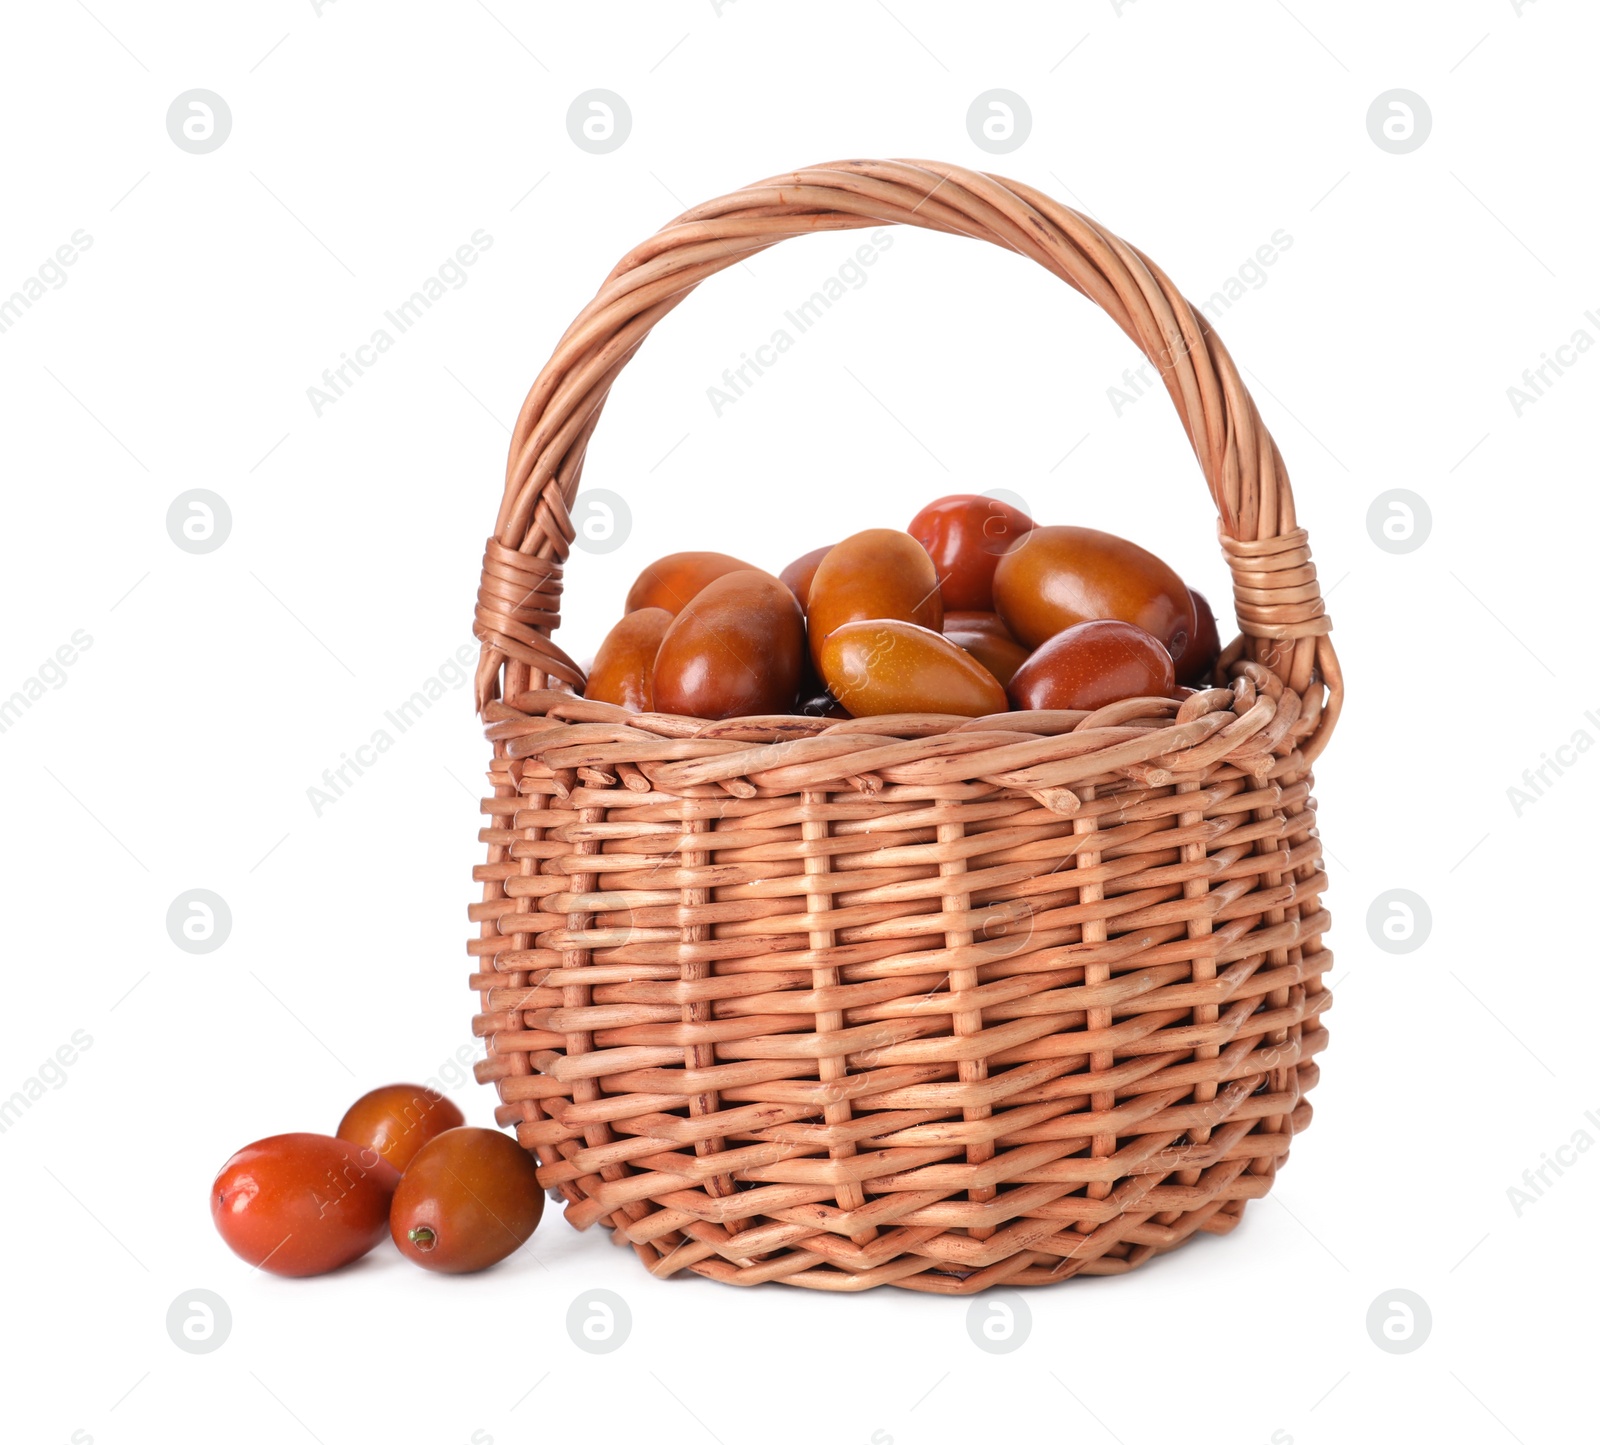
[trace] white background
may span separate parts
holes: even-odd
[[[93,641],[0,739],[5,811],[3,1098],[81,1030],[93,1040],[2,1136],[8,1441],[373,1441],[977,1441],[1015,1434],[1096,1442],[1564,1441],[1589,1435],[1600,1150],[1572,1152],[1519,1213],[1507,1191],[1580,1131],[1600,1142],[1591,898],[1598,757],[1586,752],[1518,815],[1506,790],[1596,717],[1593,417],[1600,358],[1587,353],[1519,417],[1506,389],[1581,326],[1600,340],[1593,66],[1600,16],[1569,0],[1408,4],[1320,0],[973,5],[681,0],[600,6],[273,0],[248,6],[95,0],[7,10],[1,297],[82,228],[93,245],[0,339],[5,529],[0,697],[22,687],[79,628]],[[206,1186],[229,1153],[265,1133],[331,1129],[354,1094],[390,1079],[437,1077],[471,1036],[465,941],[485,748],[465,688],[454,689],[320,817],[306,792],[464,644],[516,409],[549,349],[619,255],[688,205],[807,162],[933,156],[1022,178],[1100,217],[1202,300],[1281,228],[1293,243],[1219,323],[1287,457],[1335,621],[1350,707],[1317,776],[1338,962],[1316,1117],[1274,1190],[1227,1240],[1205,1237],[1126,1276],[1031,1292],[1027,1343],[994,1357],[968,1339],[966,1303],[883,1290],[857,1298],[648,1278],[631,1255],[550,1215],[529,1249],[489,1274],[451,1280],[411,1270],[387,1246],[338,1276],[295,1282],[249,1272],[211,1231]],[[1227,591],[1203,486],[1163,393],[1115,411],[1106,390],[1140,359],[1112,324],[1034,267],[956,238],[899,231],[862,285],[719,418],[705,390],[849,257],[857,236],[796,241],[718,276],[663,324],[616,387],[585,478],[627,498],[633,534],[609,556],[574,555],[564,644],[588,656],[644,562],[687,545],[733,551],[767,567],[863,526],[897,526],[941,492],[1009,487],[1043,519],[1111,526],[1162,553],[1221,604]],[[493,244],[439,304],[319,417],[306,391],[480,227]],[[566,1333],[568,1304],[595,1286],[626,1298],[633,1333],[615,1354],[589,1356]],[[586,154],[567,135],[567,106],[596,86],[626,98],[633,131],[612,154]],[[168,940],[167,906],[195,887],[221,894],[233,914],[226,944],[198,957]],[[184,1354],[166,1334],[168,1305],[198,1287],[229,1302],[232,1334],[213,1354]],[[191,556],[168,539],[167,507],[192,487],[225,497],[233,526],[219,550]],[[986,155],[965,127],[970,101],[996,87],[1026,98],[1033,130],[1010,155]],[[1367,134],[1369,103],[1397,86],[1426,98],[1433,130],[1410,155],[1386,153]],[[1423,1296],[1433,1325],[1420,1350],[1390,1355],[1368,1338],[1368,1305],[1398,1287]],[[227,99],[232,133],[204,156],[168,138],[168,105],[195,86]],[[1366,910],[1393,887],[1428,901],[1432,933],[1405,956],[1374,946]],[[1426,499],[1432,532],[1403,556],[1373,543],[1367,509],[1392,487]],[[491,1123],[492,1091],[463,1081],[451,1091],[474,1123]]]

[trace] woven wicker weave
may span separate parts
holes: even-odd
[[[1022,184],[937,163],[850,161],[775,177],[689,211],[624,258],[564,336],[522,406],[477,605],[478,699],[493,745],[476,976],[489,1055],[479,1069],[577,1227],[603,1223],[655,1272],[850,1291],[884,1284],[948,1294],[1124,1271],[1200,1230],[1225,1234],[1270,1184],[1309,1115],[1331,959],[1309,769],[1332,731],[1343,691],[1318,585],[1281,459],[1219,338],[1152,262],[1094,222]],[[1213,495],[1243,635],[1224,652],[1216,685],[1183,702],[1137,699],[1092,713],[1017,713],[996,717],[759,718],[716,723],[632,713],[573,695],[583,675],[553,641],[583,454],[613,380],[654,325],[707,277],[787,236],[897,222],[979,238],[1033,259],[1101,306],[1159,367]]]

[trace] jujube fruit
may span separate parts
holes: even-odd
[[[789,588],[767,573],[751,569],[727,574],[710,582],[670,624],[657,652],[651,685],[657,710],[711,720],[788,712],[796,700],[805,648],[805,622],[798,602]]]
[[[515,1252],[532,1235],[542,1216],[544,1198],[532,1156],[508,1134],[481,1128],[457,1128],[434,1137],[413,1159],[397,1187],[389,1219],[390,1234],[403,1256],[425,1269],[460,1274],[487,1268]]]
[[[943,624],[943,635],[970,653],[1004,686],[1029,654],[1027,649],[1017,642],[997,613],[987,610],[946,611]]]
[[[656,656],[662,640],[673,621],[673,614],[664,608],[651,606],[631,611],[612,627],[597,652],[588,674],[585,697],[591,700],[613,703],[633,711],[655,711],[652,678]]]
[[[624,612],[631,612],[648,607],[660,607],[673,614],[679,613],[709,582],[734,571],[751,570],[751,564],[718,552],[690,551],[667,555],[650,564],[640,573],[627,594]]]
[[[1026,646],[1037,648],[1063,630],[1089,620],[1113,619],[1139,627],[1156,637],[1175,658],[1184,652],[1196,630],[1194,605],[1185,584],[1166,563],[1141,547],[1114,535],[1083,527],[1053,526],[1033,529],[1025,543],[1001,558],[994,579],[995,607],[1013,634]]]
[[[1029,515],[993,497],[959,494],[938,499],[919,511],[906,530],[923,546],[934,563],[945,608],[957,610],[992,609],[992,586],[997,563],[1035,525]]]
[[[427,1086],[401,1083],[380,1087],[362,1096],[348,1109],[335,1132],[339,1139],[374,1150],[397,1170],[403,1171],[410,1159],[431,1138],[445,1130],[463,1125],[465,1119],[459,1108],[441,1093]]]
[[[920,544],[906,533],[887,529],[872,529],[855,534],[832,548],[819,564],[811,584],[807,609],[811,655],[821,671],[821,648],[826,637],[844,623],[874,619],[901,620],[938,632],[942,626],[943,606],[933,562]]]
[[[1119,620],[1101,618],[1068,627],[1036,650],[1014,675],[1007,690],[1012,703],[1019,709],[1095,709],[1132,697],[1166,697],[1175,689],[1172,657],[1162,642],[1141,628]]]
[[[998,613],[992,610],[947,610],[944,614],[942,629],[946,635],[956,632],[981,633],[1012,641],[1016,640]]]
[[[851,715],[827,690],[823,689],[813,694],[802,693],[801,700],[796,704],[794,711],[797,715],[833,719],[848,719]]]
[[[947,625],[942,636],[970,654],[1004,687],[1029,657],[1029,650],[1013,639],[985,631],[970,632],[950,629]]]
[[[809,551],[786,566],[779,575],[780,580],[790,587],[803,609],[807,606],[809,591],[817,569],[824,557],[831,551],[834,543]]]
[[[211,1211],[216,1228],[230,1248],[249,1264],[279,1275],[299,1277],[326,1273],[365,1255],[383,1236],[389,1221],[390,1204],[401,1174],[374,1149],[320,1134],[294,1133],[269,1137],[246,1146],[228,1160],[212,1184]]]
[[[829,634],[822,644],[821,672],[831,692],[854,717],[912,712],[981,716],[1007,710],[1005,689],[978,661],[940,633],[894,618],[846,622]]]
[[[1215,667],[1220,654],[1220,639],[1215,615],[1204,595],[1190,587],[1189,592],[1196,612],[1196,627],[1187,647],[1175,661],[1175,673],[1179,683],[1190,685],[1208,681]]]

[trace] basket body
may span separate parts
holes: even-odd
[[[1219,341],[1152,263],[1087,220],[1017,184],[925,162],[852,162],[753,187],[687,214],[622,262],[536,382],[513,440],[507,491],[478,596],[479,700],[493,747],[473,980],[502,1124],[514,1126],[577,1227],[604,1225],[655,1273],[850,1291],[886,1284],[951,1295],[1123,1271],[1201,1231],[1226,1234],[1270,1185],[1309,1116],[1331,961],[1310,775],[1343,694],[1310,555],[1277,454]],[[1224,653],[1212,686],[1184,700],[1136,698],[1089,714],[698,721],[584,701],[581,674],[552,642],[583,450],[614,376],[656,321],[706,275],[789,233],[891,222],[973,234],[1027,253],[1099,303],[1159,363],[1217,502],[1242,634]]]
[[[1072,729],[1045,740],[957,723],[903,740],[865,721],[797,743],[726,743],[720,752],[631,723],[556,722],[544,715],[502,724],[495,807],[505,916],[529,898],[533,949],[498,951],[496,966],[530,981],[484,976],[496,1058],[532,1064],[497,1080],[512,1113],[533,1102],[542,1116],[519,1126],[577,1223],[603,1222],[659,1275],[688,1270],[738,1284],[770,1280],[846,1291],[886,1283],[950,1294],[1123,1270],[1199,1231],[1231,1230],[1246,1200],[1264,1195],[1308,1113],[1322,1031],[1325,914],[1308,770],[1295,752],[1225,757],[1151,786],[1124,769],[1095,771],[1046,797],[990,780],[1012,753],[1045,778],[1097,765]],[[1199,749],[1231,728],[1259,742],[1281,718],[1281,700],[1221,692],[1190,727]],[[1178,722],[1132,717],[1109,729],[1155,757]],[[726,769],[735,761],[753,796],[680,779]],[[554,694],[529,703],[582,717],[600,710]],[[841,755],[862,768],[855,785],[836,776]]]

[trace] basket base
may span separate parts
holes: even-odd
[[[953,1268],[917,1251],[932,1231],[894,1230],[883,1232],[867,1246],[858,1246],[839,1235],[815,1237],[766,1260],[737,1255],[739,1236],[724,1233],[722,1238],[684,1238],[664,1252],[659,1246],[634,1241],[623,1226],[612,1229],[613,1243],[632,1247],[648,1270],[661,1279],[688,1273],[743,1288],[769,1282],[836,1293],[854,1293],[884,1286],[950,1296],[973,1296],[991,1288],[1054,1285],[1076,1276],[1121,1275],[1201,1234],[1228,1235],[1240,1224],[1246,1203],[1269,1192],[1275,1174],[1238,1171],[1207,1205],[1179,1213],[1131,1212],[1117,1216],[1114,1223],[1084,1232],[1052,1225],[1047,1234],[1032,1220],[1024,1228],[993,1233],[978,1257],[992,1260],[981,1267]],[[691,1235],[710,1235],[715,1228],[695,1227]]]

